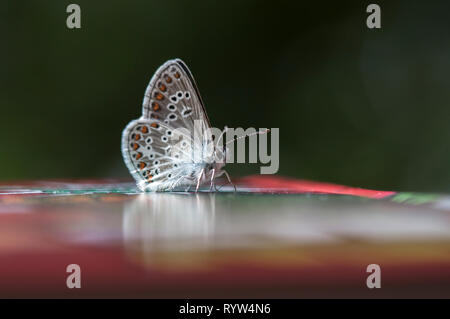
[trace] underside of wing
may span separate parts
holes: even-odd
[[[151,80],[146,90],[143,103],[143,111],[142,113],[144,118],[155,119],[174,127],[183,127],[189,129],[193,129],[195,120],[200,120],[205,127],[210,127],[209,120],[196,84],[194,79],[186,65],[178,59],[168,61],[159,68]]]
[[[187,66],[179,58],[167,62],[159,68],[151,80],[146,90],[143,103],[143,113],[140,119],[131,122],[123,132],[122,141],[122,151],[128,168],[142,190],[160,190],[169,189],[179,185],[194,184],[197,172],[200,168],[195,163],[193,152],[200,154],[203,146],[206,142],[204,133],[210,126],[201,98],[194,80]],[[194,136],[201,136],[202,140],[196,140]]]

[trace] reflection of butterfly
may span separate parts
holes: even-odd
[[[192,75],[186,65],[179,59],[168,61],[157,70],[150,82],[145,93],[141,118],[130,122],[123,132],[122,139],[122,151],[125,162],[132,175],[135,179],[139,188],[143,191],[161,191],[172,190],[178,186],[196,186],[196,192],[201,183],[206,180],[210,181],[211,189],[214,184],[214,179],[223,174],[225,174],[230,182],[229,175],[221,168],[225,165],[223,160],[217,161],[217,156],[224,158],[224,151],[213,146],[213,152],[207,150],[213,143],[212,135],[203,133],[211,126],[198,90]],[[202,138],[198,139],[193,138],[194,130],[197,130]],[[184,128],[188,134],[174,134]],[[198,160],[195,154],[205,154]]]

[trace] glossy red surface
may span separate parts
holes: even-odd
[[[248,177],[238,181],[238,193],[226,191],[214,194],[138,194],[131,183],[116,181],[40,181],[4,183],[0,186],[0,297],[179,297],[450,297],[450,215],[445,203],[446,197],[435,197],[412,205],[405,202],[405,195],[388,192],[380,192],[335,185],[269,177]],[[382,289],[367,289],[367,264],[380,264],[382,271]],[[68,289],[66,266],[77,263],[81,269],[81,289]]]

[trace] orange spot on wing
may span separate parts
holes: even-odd
[[[158,111],[160,109],[160,105],[156,102],[154,102],[153,101],[152,106],[153,111]]]
[[[135,143],[133,145],[133,150],[137,150],[139,148],[139,144]]]
[[[162,92],[166,92],[167,88],[164,84],[161,84],[159,87],[159,88]]]
[[[181,75],[179,74],[181,73],[177,72],[174,74],[175,78],[179,79]]]
[[[154,128],[159,128],[159,124],[155,123],[153,123],[150,125]]]
[[[138,141],[141,137],[141,135],[140,134],[136,134],[135,136],[135,140]]]
[[[165,78],[166,82],[170,84],[172,82],[172,78],[170,76],[166,76]]]
[[[139,165],[140,170],[143,170],[146,166],[147,165],[143,162],[140,162]]]
[[[141,158],[142,157],[142,153],[137,153],[136,158],[137,160]]]
[[[147,126],[143,126],[141,129],[141,132],[145,134],[149,132],[147,131],[149,130]]]
[[[154,95],[157,100],[163,100],[164,97],[162,93],[158,92],[155,92],[155,95]]]

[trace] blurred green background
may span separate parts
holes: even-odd
[[[143,94],[150,78],[157,67],[168,59],[178,57],[186,62],[194,74],[213,125],[217,127],[280,127],[280,175],[382,189],[450,192],[450,107],[450,35],[450,6],[448,1],[374,1],[382,8],[382,29],[372,31],[365,26],[367,1],[209,1],[2,1],[0,12],[1,51],[0,96],[0,180],[95,177],[128,177],[120,152],[121,131],[129,121],[140,116]],[[73,2],[81,6],[81,29],[68,29],[66,7]],[[259,173],[258,165],[230,164],[228,170],[234,176]]]

